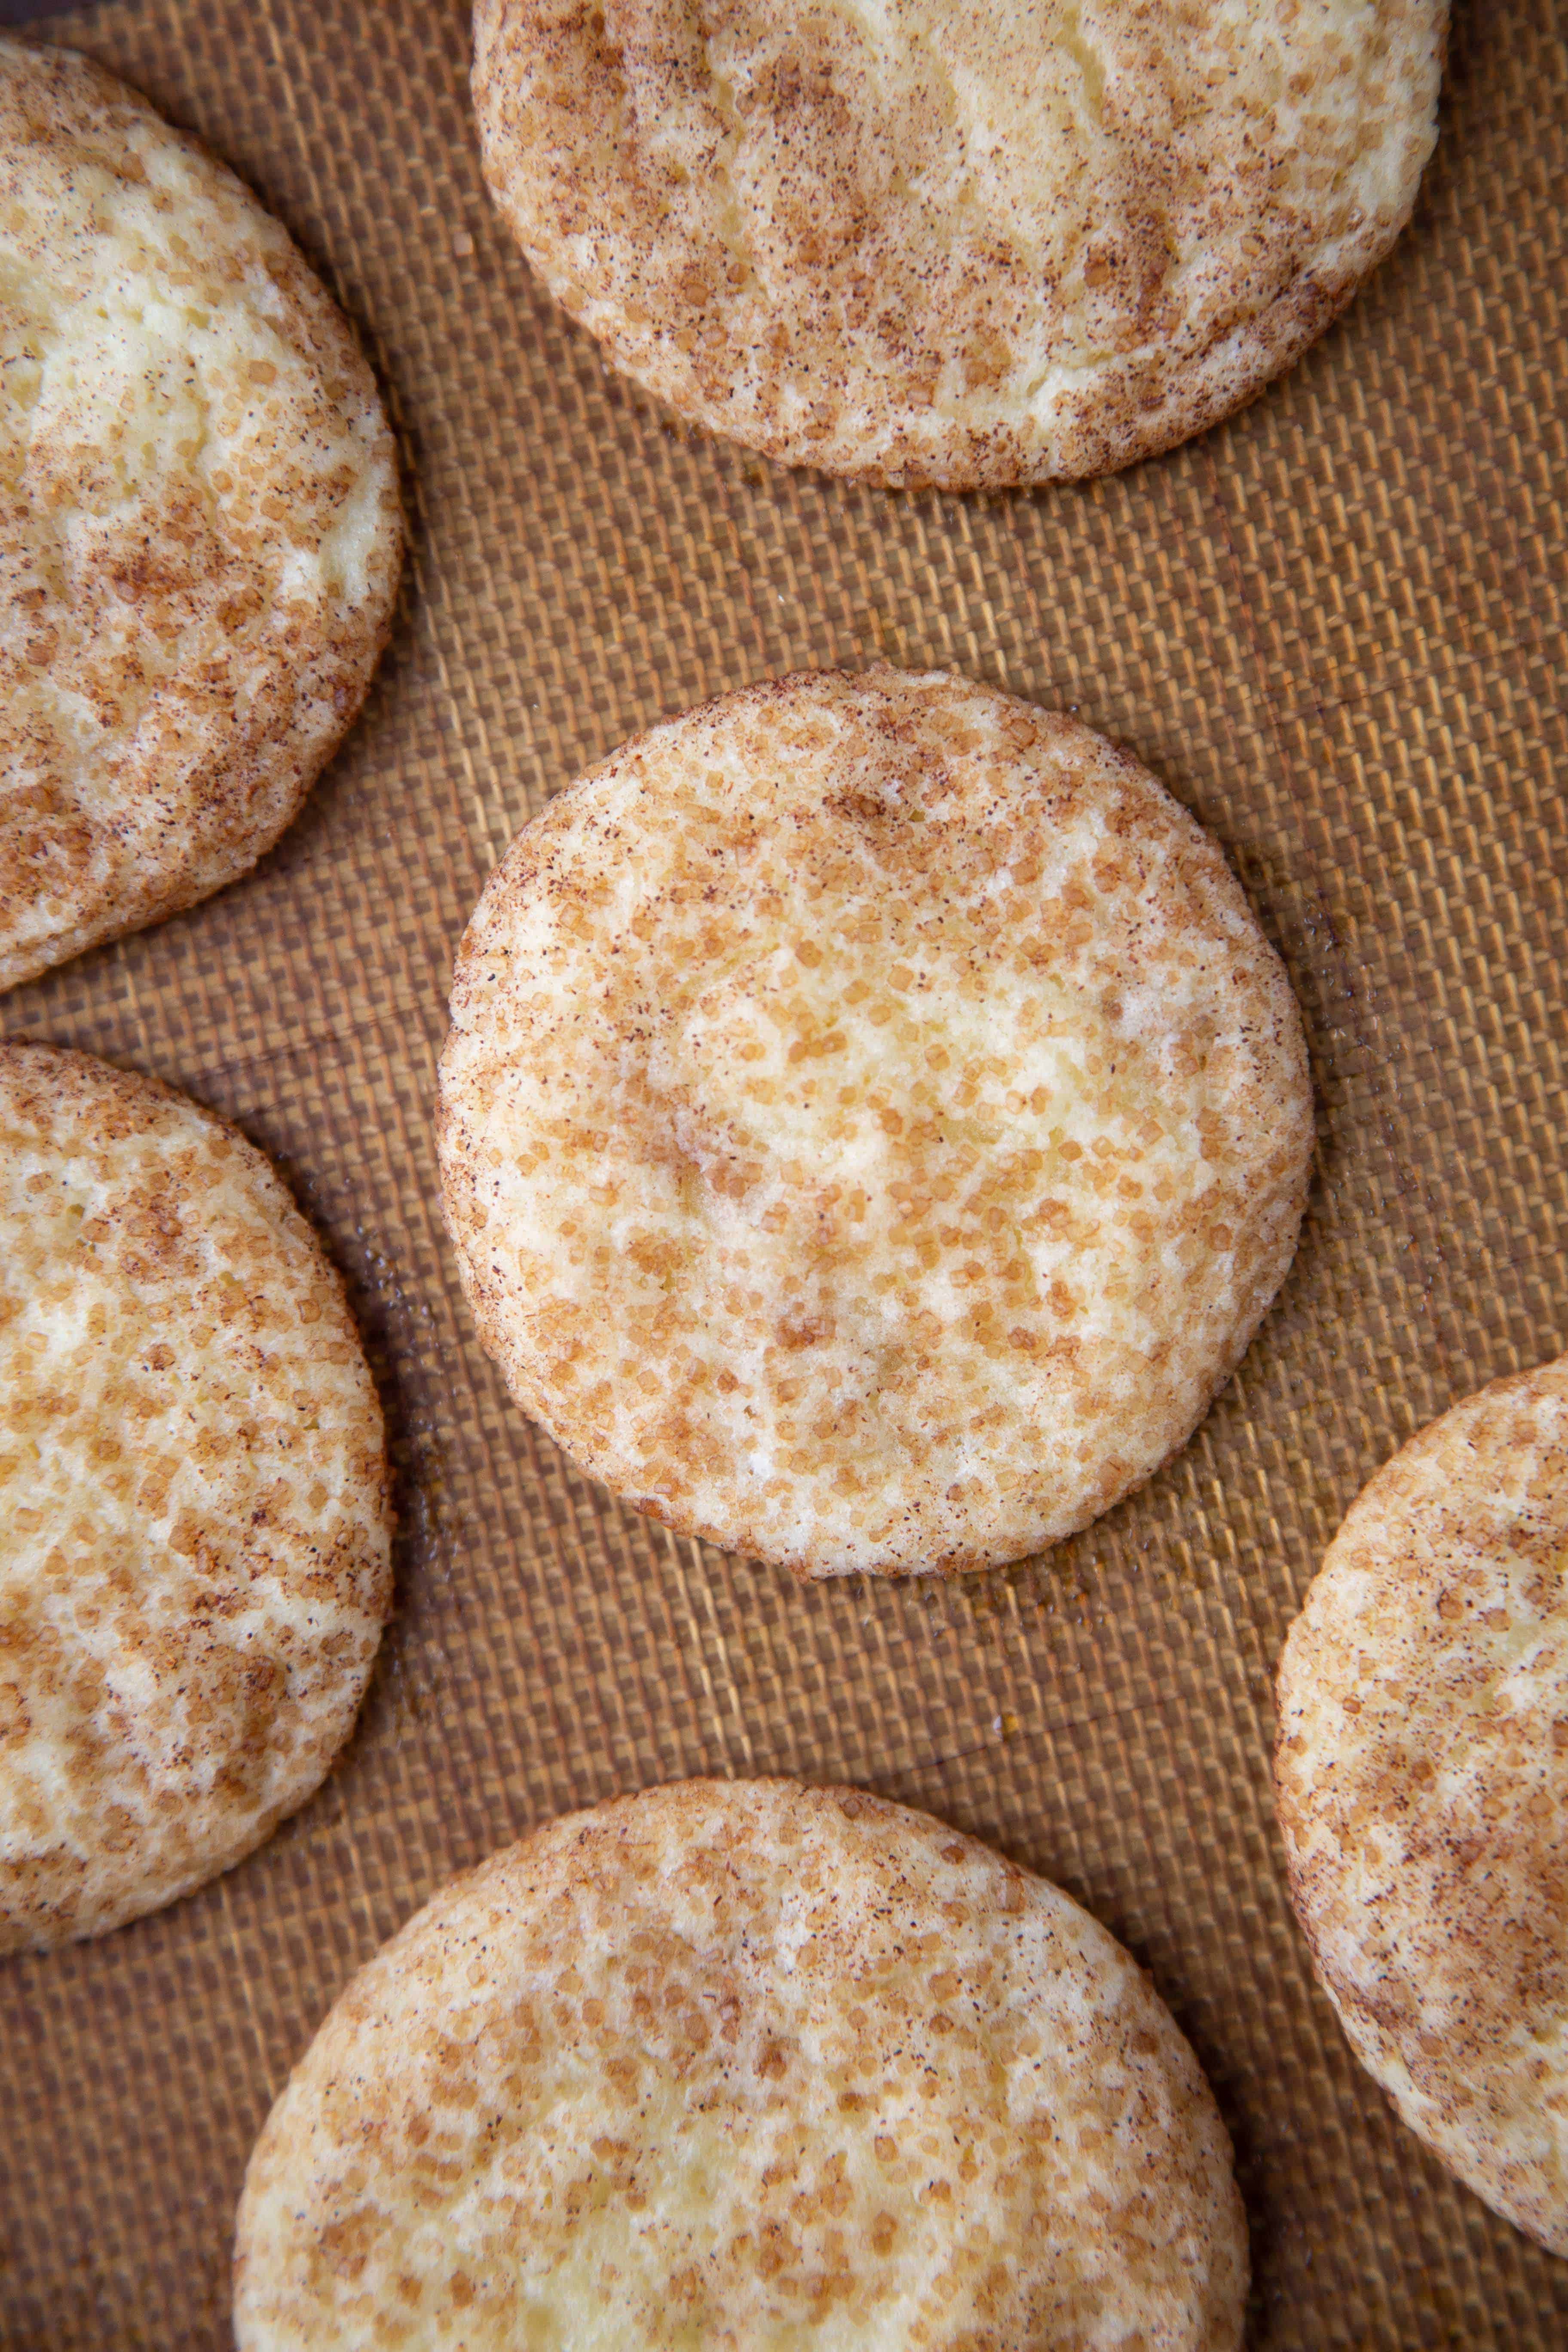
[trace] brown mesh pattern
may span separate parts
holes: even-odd
[[[767,1769],[854,1780],[942,1814],[1068,1885],[1144,1959],[1205,2063],[1237,2140],[1253,2232],[1257,2347],[1559,2347],[1568,2335],[1568,2271],[1493,2219],[1400,2127],[1345,2048],[1289,1915],[1268,1799],[1269,1673],[1294,1606],[1361,1481],[1417,1424],[1481,1381],[1568,1348],[1568,1038],[1560,779],[1568,764],[1565,555],[1568,47],[1553,0],[1459,1],[1438,152],[1412,231],[1340,326],[1252,411],[1173,457],[1088,488],[983,500],[847,489],[688,437],[616,379],[538,297],[483,197],[467,110],[463,0],[121,0],[54,24],[208,139],[281,215],[363,328],[403,436],[415,545],[399,626],[365,719],[277,853],[228,894],[3,1000],[0,1029],[122,1057],[212,1102],[279,1160],[346,1270],[382,1373],[401,1467],[400,1606],[354,1746],[324,1792],[257,1856],[188,1902],[97,1945],[0,1968],[0,2347],[205,2352],[226,2344],[229,2227],[245,2157],[271,2098],[346,1975],[447,1874],[550,1813],[658,1777]],[[489,865],[552,786],[660,714],[771,671],[882,656],[917,667],[946,663],[1080,716],[1131,746],[1228,845],[1301,994],[1320,1089],[1321,1168],[1299,1264],[1239,1375],[1184,1455],[1141,1495],[1045,1563],[962,1584],[812,1588],[673,1540],[577,1479],[510,1405],[467,1326],[437,1209],[430,1110],[451,951]]]

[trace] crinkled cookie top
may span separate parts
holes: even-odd
[[[266,1160],[226,1124],[166,1087],[75,1054],[0,1044],[0,1952],[100,1933],[174,1899],[246,1854],[315,1790],[353,1724],[391,1601],[388,1507],[380,1407],[338,1277]]]
[[[1411,2126],[1491,2206],[1556,2253],[1568,2255],[1568,1358],[1486,1387],[1422,1431],[1365,1486],[1333,1542],[1287,1643],[1279,1672],[1277,1789],[1293,1895],[1321,1975],[1355,2050]]]
[[[475,89],[487,173],[500,209],[551,290],[627,372],[685,415],[780,459],[892,480],[994,486],[1093,475],[1170,446],[1226,415],[1293,360],[1342,307],[1407,221],[1433,142],[1447,0],[844,0],[786,9],[757,0],[478,0]]]
[[[589,1472],[670,1525],[810,1574],[982,1566],[1022,1557],[1088,1523],[1183,1444],[1249,1339],[1294,1253],[1313,1138],[1305,1046],[1290,986],[1217,847],[1142,768],[1083,726],[948,675],[805,674],[738,693],[653,729],[560,795],[518,838],[488,885],[458,954],[437,1118],[446,1211],[480,1335],[521,1402]]]
[[[353,1980],[275,2107],[250,2165],[237,2226],[236,2324],[240,2352],[462,2346],[469,2352],[1236,2352],[1247,2279],[1246,2231],[1225,2133],[1193,2054],[1143,1975],[1112,1938],[1063,1894],[927,1817],[856,1792],[775,1782],[682,1783],[560,1820],[446,1890]]]
[[[0,989],[194,902],[246,871],[284,828],[362,703],[389,624],[402,546],[393,446],[371,373],[345,321],[280,227],[226,170],[85,58],[0,40]]]

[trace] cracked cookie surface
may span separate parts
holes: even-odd
[[[1347,1515],[1287,1640],[1279,1671],[1276,1785],[1293,1897],[1322,1982],[1356,2053],[1412,2128],[1489,2204],[1555,2253],[1568,2255],[1568,1357],[1482,1389],[1423,1430],[1370,1481]]]
[[[877,670],[772,680],[655,727],[558,796],[520,835],[487,887],[458,953],[437,1120],[445,1208],[479,1334],[521,1402],[585,1469],[671,1527],[814,1575],[980,1567],[1020,1558],[1086,1525],[1183,1444],[1245,1349],[1296,1248],[1313,1129],[1304,1042],[1290,984],[1216,845],[1143,769],[1083,726],[952,676]]]
[[[781,460],[896,482],[994,487],[1095,475],[1171,446],[1222,418],[1291,362],[1342,307],[1406,222],[1434,138],[1447,0],[1199,0],[1177,9],[1163,0],[841,0],[786,10],[745,0],[477,0],[474,85],[489,183],[501,211],[550,290],[628,373],[685,415]]]
[[[353,1726],[391,1601],[389,1517],[380,1406],[339,1279],[267,1160],[225,1122],[169,1088],[74,1053],[0,1044],[0,1953],[102,1933],[174,1899],[244,1856],[315,1790]]]
[[[0,40],[0,989],[195,902],[247,871],[284,829],[362,704],[389,625],[402,545],[393,445],[372,376],[347,324],[281,228],[224,167],[162,121],[138,95],[79,57]]]
[[[857,1791],[772,1781],[678,1783],[554,1822],[440,1893],[349,1985],[276,2105],[251,2161],[238,2218],[235,2318],[239,2352],[462,2344],[467,2352],[1236,2352],[1247,2276],[1245,2225],[1224,2129],[1194,2056],[1143,1974],[1110,1936],[1060,1891],[929,1817]]]

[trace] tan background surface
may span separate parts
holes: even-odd
[[[226,2344],[231,2209],[268,2104],[348,1973],[447,1874],[552,1812],[662,1776],[773,1769],[850,1779],[941,1812],[1069,1886],[1142,1956],[1200,2052],[1235,2135],[1254,2238],[1256,2347],[1561,2347],[1568,2339],[1568,2272],[1487,2213],[1404,2132],[1349,2056],[1290,1923],[1268,1801],[1269,1675],[1287,1622],[1342,1512],[1369,1471],[1419,1423],[1482,1380],[1568,1347],[1563,854],[1568,29],[1550,0],[1459,6],[1439,147],[1413,230],[1339,329],[1251,412],[1176,455],[1090,488],[984,501],[849,490],[687,437],[620,382],[539,297],[488,210],[469,132],[462,0],[118,0],[55,23],[213,143],[284,217],[362,326],[402,435],[415,543],[395,641],[363,724],[281,847],[247,884],[5,1000],[5,1031],[87,1047],[158,1073],[233,1116],[282,1163],[349,1276],[385,1389],[401,1475],[400,1607],[355,1744],[326,1790],[258,1855],[195,1898],[96,1945],[0,1969],[0,2347],[182,2352]],[[945,662],[1082,716],[1135,748],[1225,840],[1296,978],[1315,1053],[1321,1160],[1298,1267],[1238,1377],[1183,1459],[1127,1506],[1044,1563],[963,1584],[816,1588],[673,1540],[579,1480],[510,1406],[467,1327],[437,1208],[429,1112],[451,951],[484,876],[518,824],[576,769],[662,712],[773,670],[874,656]]]

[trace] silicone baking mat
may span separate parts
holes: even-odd
[[[400,1484],[399,1603],[356,1739],[321,1796],[255,1857],[192,1899],[95,1945],[0,1967],[0,2347],[201,2352],[226,2345],[231,2216],[249,2145],[288,2071],[350,1971],[450,1874],[554,1811],[681,1773],[777,1771],[852,1780],[942,1814],[1068,1885],[1142,1957],[1201,2054],[1234,2135],[1253,2235],[1255,2347],[1540,2347],[1568,2343],[1568,2272],[1482,2209],[1405,2132],[1349,2055],[1290,1921],[1269,1802],[1270,1675],[1289,1620],[1352,1495],[1413,1428],[1482,1381],[1568,1347],[1563,835],[1568,32],[1552,0],[1494,0],[1457,11],[1438,149],[1413,228],[1338,328],[1259,404],[1192,446],[1091,488],[986,499],[875,492],[781,471],[675,428],[548,306],[491,215],[476,165],[463,0],[121,0],[50,21],[207,139],[283,217],[362,329],[400,431],[414,544],[394,643],[361,726],[278,851],[241,887],[4,1000],[0,1029],[88,1048],[165,1076],[230,1115],[279,1160],[346,1272],[384,1387]],[[1299,1262],[1245,1365],[1187,1452],[1138,1496],[1043,1562],[972,1580],[813,1587],[671,1538],[576,1476],[510,1405],[468,1326],[437,1209],[429,1114],[452,950],[486,874],[518,825],[577,769],[660,714],[770,672],[874,658],[949,664],[1082,717],[1134,748],[1226,843],[1299,989],[1314,1049],[1321,1159]]]

